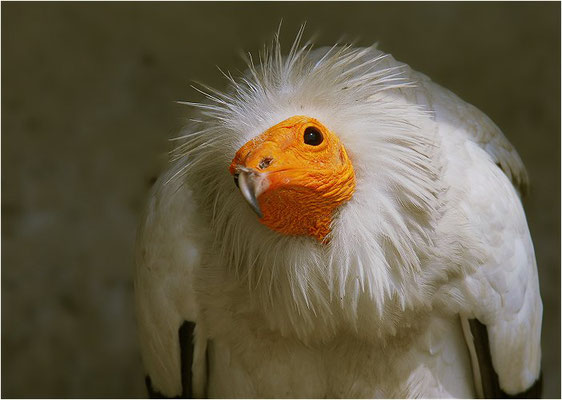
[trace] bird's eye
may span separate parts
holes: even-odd
[[[322,134],[316,127],[310,126],[305,129],[304,134],[304,143],[308,145],[315,146],[317,146],[321,144],[323,140],[323,138]]]

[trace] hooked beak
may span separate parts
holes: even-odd
[[[235,183],[240,190],[244,198],[259,218],[264,218],[258,202],[257,197],[267,188],[267,182],[264,174],[248,168],[238,167],[237,171],[234,175],[234,179]]]

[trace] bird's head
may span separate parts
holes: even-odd
[[[266,314],[274,316],[272,326],[292,327],[302,338],[306,329],[316,332],[317,323],[326,323],[326,333],[335,328],[334,318],[343,311],[349,324],[355,324],[361,307],[363,315],[381,316],[388,311],[387,304],[412,308],[414,303],[428,304],[432,291],[419,291],[422,260],[431,257],[425,253],[442,211],[440,194],[444,192],[440,178],[439,136],[432,114],[417,104],[417,76],[406,66],[374,47],[361,48],[345,45],[314,49],[309,45],[299,46],[300,32],[288,55],[283,58],[278,41],[261,56],[257,65],[249,59],[247,71],[237,79],[224,73],[230,84],[226,93],[203,86],[206,102],[186,103],[197,109],[173,154],[177,165],[171,178],[187,184],[209,226],[201,231],[201,240],[211,240],[214,247],[207,257],[215,257],[251,289],[260,303],[273,307]],[[384,329],[380,319],[375,318],[371,328]],[[232,184],[233,177],[240,190]]]
[[[329,233],[333,216],[337,208],[351,198],[356,185],[354,169],[345,148],[337,136],[318,120],[305,116],[293,116],[273,126],[241,147],[237,152],[230,166],[230,171],[243,196],[257,214],[261,223],[273,230],[288,235],[300,235],[311,236],[322,242]]]

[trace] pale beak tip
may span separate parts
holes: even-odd
[[[259,206],[260,205],[255,204],[251,204],[252,208],[257,215],[260,219],[263,218],[263,215]]]
[[[258,201],[257,201],[255,180],[249,178],[249,173],[245,171],[241,171],[234,176],[235,183],[240,190],[244,198],[250,206],[260,219],[263,218],[263,214],[261,211]]]

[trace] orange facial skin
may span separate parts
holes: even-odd
[[[332,133],[317,120],[304,116],[294,116],[272,127],[240,148],[233,159],[229,169],[233,175],[242,168],[249,169],[266,180],[263,191],[257,198],[263,217],[259,221],[274,231],[289,235],[305,235],[314,237],[323,242],[329,232],[333,215],[337,207],[350,199],[355,189],[355,174],[345,149],[337,136]],[[305,131],[312,132],[316,139],[321,132],[322,142],[313,145],[305,143]]]

